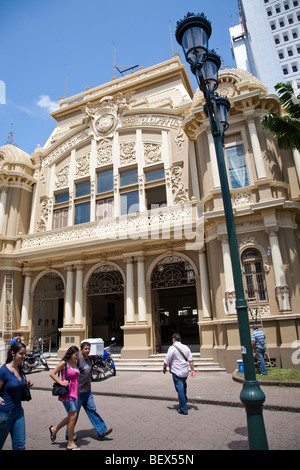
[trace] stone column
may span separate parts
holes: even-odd
[[[295,166],[298,178],[298,181],[300,185],[300,153],[297,149],[293,149],[293,154]]]
[[[146,259],[142,256],[137,256],[136,258],[137,262],[137,266],[138,286],[138,321],[141,322],[145,322],[147,321],[146,312],[146,295],[145,280],[144,263],[144,259]]]
[[[0,234],[3,234],[4,222],[6,210],[7,197],[8,187],[4,186],[2,186],[0,190],[1,191],[0,198]]]
[[[24,270],[23,275],[24,273],[25,279],[24,283],[23,296],[21,315],[21,322],[20,327],[23,328],[28,328],[28,324],[30,308],[30,294],[31,280],[32,272],[29,270]]]
[[[210,318],[212,317],[211,306],[211,302],[209,286],[208,273],[207,265],[206,254],[203,250],[199,254],[200,279],[201,289],[201,293],[203,313],[203,318]]]
[[[133,264],[133,259],[132,257],[128,257],[123,260],[126,262],[126,306],[127,322],[125,323],[134,323],[135,321],[134,295],[134,287]]]
[[[244,112],[245,117],[247,122],[251,141],[254,159],[257,175],[258,179],[266,178],[266,172],[262,153],[257,132],[253,111],[249,112]]]
[[[64,326],[71,326],[73,323],[73,267],[68,265],[69,266],[65,266],[65,270],[67,271],[67,279],[66,288],[65,301],[64,322]]]
[[[275,281],[275,292],[280,312],[281,311],[290,311],[289,292],[288,286],[286,281],[281,253],[277,234],[278,228],[277,226],[270,226],[265,229],[269,236],[274,273]]]
[[[210,159],[211,163],[211,167],[213,183],[214,188],[220,188],[221,186],[220,182],[218,166],[216,153],[215,148],[214,140],[212,135],[209,129],[207,129],[207,134],[209,149]]]
[[[235,301],[236,300],[234,283],[230,253],[230,250],[228,241],[227,234],[223,234],[218,236],[218,238],[221,242],[222,247],[223,261],[225,280],[225,299],[227,311],[229,315],[236,314]]]
[[[77,325],[82,325],[83,323],[82,309],[83,309],[83,277],[83,265],[79,264],[76,267],[76,280],[75,301],[75,307],[74,311],[75,311],[74,317],[75,315],[75,320],[74,324]]]

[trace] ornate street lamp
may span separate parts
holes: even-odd
[[[265,396],[256,380],[252,349],[247,303],[245,298],[237,239],[224,155],[223,142],[224,134],[228,126],[227,114],[230,108],[230,103],[228,99],[217,95],[216,90],[218,86],[218,73],[221,63],[219,56],[213,52],[208,50],[208,40],[212,31],[211,25],[203,13],[199,14],[188,13],[183,19],[177,23],[176,33],[176,40],[182,46],[186,61],[190,64],[192,73],[196,76],[199,87],[204,94],[205,102],[204,110],[209,119],[212,133],[214,140],[217,158],[223,201],[232,265],[236,298],[236,306],[245,378],[240,398],[245,407],[247,415],[249,450],[268,450],[268,445],[262,410]]]

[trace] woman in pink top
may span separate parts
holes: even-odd
[[[59,399],[63,404],[68,414],[68,416],[61,421],[57,426],[49,426],[51,441],[55,441],[57,432],[64,426],[68,425],[68,443],[67,450],[79,450],[80,448],[74,443],[74,429],[77,417],[76,406],[76,402],[78,395],[78,377],[80,372],[77,366],[77,360],[79,353],[79,349],[75,346],[71,346],[66,353],[59,365],[50,373],[50,377],[56,382],[64,386],[69,385],[69,392],[67,395],[59,396]],[[65,380],[65,364],[67,364],[67,380]],[[61,371],[61,379],[57,376]]]

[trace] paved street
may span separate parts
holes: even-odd
[[[102,456],[111,454],[117,450],[135,451],[144,450],[177,451],[184,450],[248,450],[246,415],[244,408],[240,406],[239,399],[241,384],[234,382],[231,376],[225,373],[199,374],[194,380],[190,377],[188,382],[189,414],[185,416],[177,414],[177,400],[170,374],[120,372],[115,376],[92,384],[97,409],[109,427],[113,427],[113,432],[103,441],[96,440],[96,433],[82,408],[76,428],[76,433],[79,439],[78,444],[82,450],[102,450]],[[51,393],[52,382],[47,371],[30,374],[30,378],[34,381],[35,387],[32,391],[32,401],[24,404],[27,433],[27,450],[65,450],[67,445],[63,429],[59,432],[55,443],[51,443],[48,429],[50,425],[55,425],[66,415],[63,406]],[[299,408],[294,411],[280,411],[264,410],[264,417],[270,450],[300,450],[300,423]],[[281,409],[281,404],[299,406],[300,388],[264,387],[263,389],[267,397],[266,402]],[[10,437],[5,444],[4,449],[10,449]],[[146,398],[133,398],[133,395]],[[222,401],[228,405],[222,406]]]

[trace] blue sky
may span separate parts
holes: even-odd
[[[211,22],[213,31],[209,44],[210,49],[217,49],[223,58],[225,66],[234,67],[234,62],[231,54],[229,28],[239,22],[237,0],[212,0],[208,2],[191,0],[48,0],[0,0],[0,147],[6,143],[12,122],[14,140],[18,147],[31,154],[38,145],[44,145],[57,122],[48,114],[57,106],[58,98],[66,96],[67,69],[68,71],[68,97],[81,92],[88,86],[91,88],[110,81],[114,74],[114,43],[115,45],[117,66],[138,65],[145,68],[170,59],[173,53],[179,52],[183,63],[184,59],[181,49],[174,37],[176,22],[184,17],[187,12],[204,13]],[[196,84],[191,73],[189,73],[195,89]],[[2,89],[5,83],[5,97]],[[121,77],[116,71],[116,78]]]

